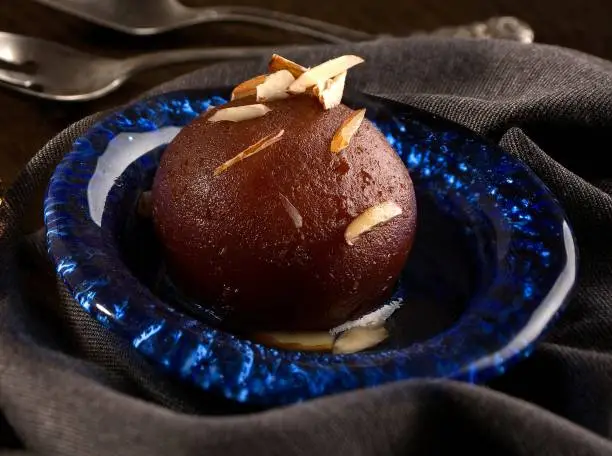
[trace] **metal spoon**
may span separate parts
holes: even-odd
[[[99,98],[118,88],[131,76],[143,70],[174,63],[227,59],[241,59],[261,56],[266,58],[279,49],[271,47],[222,47],[199,49],[186,49],[156,52],[119,60],[96,56],[62,45],[36,38],[0,32],[0,85],[31,95],[42,98],[63,101],[83,101]]]
[[[297,33],[333,43],[339,43],[351,41],[363,41],[373,39],[373,35],[367,33],[309,18],[260,8],[235,6],[220,6],[196,8],[184,6],[176,0],[35,0],[40,3],[103,26],[133,35],[153,35],[202,23],[219,22],[241,22],[262,25]]]

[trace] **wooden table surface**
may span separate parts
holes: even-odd
[[[404,35],[415,29],[432,29],[440,26],[466,23],[498,15],[514,15],[531,24],[536,33],[536,41],[567,46],[607,58],[612,58],[612,29],[609,22],[612,15],[612,3],[608,0],[591,0],[584,2],[569,0],[334,0],[304,2],[292,0],[211,0],[205,1],[189,0],[189,5],[236,4],[266,7],[314,17],[371,32]],[[218,45],[263,45],[291,41],[305,43],[298,38],[256,27],[232,25],[204,25],[155,37],[133,37],[106,30],[42,6],[30,0],[1,0],[0,5],[0,30],[45,38],[105,56],[120,57],[153,50]],[[72,122],[86,115],[122,102],[155,85],[194,68],[199,65],[179,65],[142,74],[111,95],[93,102],[71,104],[45,101],[0,89],[0,178],[8,185],[19,170],[36,151],[51,137]]]

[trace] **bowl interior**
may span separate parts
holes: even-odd
[[[447,208],[441,208],[431,193],[419,187],[417,180],[416,187],[419,226],[414,246],[391,300],[401,300],[403,304],[386,323],[391,335],[384,345],[378,346],[375,350],[404,347],[416,341],[424,340],[449,328],[464,311],[472,296],[480,286],[486,286],[487,278],[485,271],[491,272],[496,265],[492,256],[487,257],[482,248],[494,242],[494,233],[490,232],[491,237],[476,239],[472,229],[466,232],[465,223],[479,223],[466,214],[466,206],[459,200],[451,201]],[[165,272],[161,246],[156,237],[151,219],[139,215],[136,209],[140,195],[151,188],[156,169],[165,149],[164,144],[150,150],[128,166],[115,181],[110,191],[102,216],[102,228],[128,268],[149,290],[166,302],[210,324],[223,328],[223,321],[208,311],[205,303],[192,299],[175,286]],[[389,303],[381,300],[381,305]]]

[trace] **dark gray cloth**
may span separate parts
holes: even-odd
[[[612,169],[606,164],[612,130],[612,63],[556,47],[500,42],[420,38],[346,47],[328,47],[286,54],[308,65],[349,51],[364,56],[368,63],[350,71],[349,82],[367,92],[404,101],[462,123],[500,142],[505,149],[526,162],[548,185],[566,209],[578,241],[581,258],[578,289],[566,312],[531,357],[484,387],[449,381],[411,380],[270,410],[254,410],[225,403],[163,375],[83,313],[62,289],[56,290],[54,276],[44,258],[40,237],[24,237],[19,230],[21,215],[70,144],[96,117],[85,119],[64,131],[37,154],[8,193],[0,211],[0,454],[81,455],[182,455],[201,454],[244,455],[454,455],[461,451],[483,450],[492,455],[612,455],[612,297]],[[236,83],[265,69],[263,60],[214,65],[159,88],[157,92],[180,87],[209,87]]]

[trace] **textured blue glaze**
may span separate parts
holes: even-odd
[[[102,121],[78,140],[52,176],[45,201],[44,213],[49,251],[59,274],[79,304],[101,323],[131,341],[135,348],[167,370],[206,389],[236,401],[270,405],[289,403],[328,394],[414,377],[446,377],[475,382],[503,373],[509,363],[529,354],[534,340],[557,313],[575,280],[576,257],[563,212],[541,182],[523,164],[468,130],[405,105],[367,98],[357,103],[368,107],[369,117],[385,135],[410,170],[417,192],[430,195],[439,207],[464,224],[465,236],[472,239],[473,248],[492,261],[486,265],[487,275],[470,299],[465,312],[451,328],[426,340],[396,349],[383,349],[349,355],[319,354],[276,350],[210,327],[159,299],[127,270],[105,227],[99,228],[89,217],[87,187],[99,157],[118,133],[151,131],[169,126],[184,126],[211,105],[224,104],[225,99],[212,92],[194,91],[162,95],[139,103]],[[157,160],[145,157],[145,167],[157,167]]]

